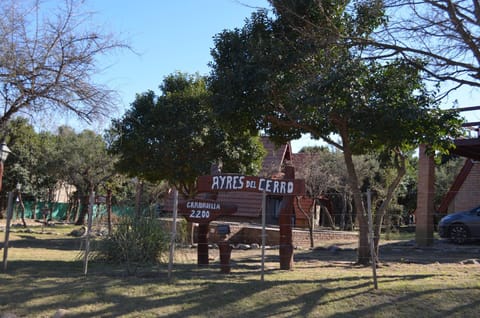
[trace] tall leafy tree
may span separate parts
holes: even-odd
[[[12,155],[8,157],[6,164],[8,168],[5,172],[3,187],[9,191],[15,189],[17,183],[22,184],[23,191],[30,193],[34,192],[35,185],[40,177],[38,171],[39,161],[42,151],[40,138],[34,130],[33,126],[29,124],[27,120],[19,117],[9,122],[7,128],[9,139],[7,140],[9,147],[12,151]]]
[[[5,189],[14,189],[17,183],[22,184],[22,192],[26,198],[46,202],[56,201],[52,194],[66,184],[75,186],[77,199],[80,199],[83,208],[76,223],[82,224],[88,207],[88,195],[93,191],[106,193],[108,189],[116,189],[116,194],[126,188],[117,182],[120,178],[112,167],[116,159],[107,152],[106,142],[101,136],[90,130],[85,130],[77,134],[71,127],[65,126],[59,127],[57,133],[43,132],[37,133],[25,118],[16,118],[7,123],[8,142],[13,154],[7,159],[5,175]]]
[[[107,151],[107,146],[105,141],[102,136],[90,130],[85,130],[77,134],[72,128],[64,126],[60,127],[56,136],[57,145],[62,163],[58,167],[60,176],[71,185],[74,185],[77,191],[77,196],[80,200],[82,208],[75,224],[83,224],[86,216],[89,203],[88,199],[92,191],[98,192],[99,186],[105,183],[115,176],[114,164],[115,160]]]
[[[7,142],[13,154],[8,158],[6,164],[4,185],[7,190],[11,190],[15,188],[17,184],[21,185],[21,190],[27,200],[50,202],[54,200],[53,195],[65,179],[60,173],[61,161],[55,135],[49,132],[35,132],[34,128],[25,118],[17,117],[7,123],[6,132],[8,136]]]
[[[176,73],[166,77],[160,87],[162,93],[159,97],[152,91],[137,95],[131,109],[120,119],[113,121],[110,133],[111,139],[110,150],[119,155],[118,169],[132,176],[137,176],[153,182],[164,180],[173,185],[187,197],[195,196],[196,190],[196,178],[201,175],[209,174],[212,164],[222,162],[224,172],[252,173],[259,169],[264,151],[259,139],[241,130],[234,132],[225,131],[219,124],[219,119],[213,114],[205,79],[201,76]]]
[[[54,135],[48,132],[37,133],[32,125],[24,118],[18,117],[8,122],[6,129],[8,137],[7,142],[12,151],[12,155],[7,160],[6,164],[8,167],[5,172],[5,185],[6,189],[11,190],[15,188],[17,184],[21,185],[22,192],[27,196],[35,200],[51,201],[52,194],[56,189],[62,177],[58,174],[59,158]]]
[[[383,21],[382,12],[368,10],[369,1],[358,6],[349,6],[349,1],[338,2],[305,0],[301,1],[271,1],[274,7],[273,16],[264,11],[256,12],[242,29],[224,32],[216,36],[210,83],[217,112],[234,127],[247,127],[251,130],[263,129],[277,141],[289,140],[303,133],[309,133],[315,138],[320,138],[342,151],[348,175],[348,183],[353,195],[360,230],[358,253],[358,262],[366,265],[370,260],[366,211],[357,170],[352,157],[358,154],[376,153],[383,165],[393,167],[398,172],[386,186],[387,194],[378,214],[380,220],[406,170],[405,165],[406,154],[420,143],[427,143],[436,148],[448,147],[448,136],[456,135],[460,122],[454,113],[440,110],[431,95],[422,83],[418,69],[400,59],[382,64],[362,59],[363,47],[347,42],[352,36],[365,37]]]

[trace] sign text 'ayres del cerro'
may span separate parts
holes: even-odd
[[[305,195],[305,185],[304,180],[300,179],[289,180],[287,179],[271,179],[255,176],[233,175],[214,175],[212,176],[200,176],[197,180],[197,191],[202,192],[237,191],[254,192],[264,192],[268,194],[287,195]]]

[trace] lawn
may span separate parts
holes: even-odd
[[[384,242],[382,264],[377,270],[379,290],[373,289],[372,268],[355,266],[355,251],[352,242],[322,242],[317,249],[296,250],[294,271],[278,270],[278,249],[266,250],[265,281],[261,281],[260,250],[233,250],[231,274],[220,274],[218,250],[210,250],[210,266],[197,267],[195,249],[176,249],[172,280],[168,280],[166,264],[159,267],[143,267],[133,276],[126,275],[124,267],[90,262],[87,275],[83,276],[83,264],[80,256],[81,240],[66,235],[72,228],[60,226],[42,232],[38,228],[29,233],[16,229],[12,232],[7,271],[0,271],[0,314],[10,313],[20,317],[51,317],[60,309],[64,309],[68,317],[323,317],[476,317],[480,309],[480,265],[462,260],[478,258],[480,246],[476,243],[469,246],[421,249],[401,241]],[[3,242],[3,231],[0,238]]]

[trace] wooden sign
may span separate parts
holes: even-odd
[[[235,213],[238,208],[234,205],[229,204],[225,204],[212,200],[200,199],[196,199],[187,201],[178,205],[179,213],[185,217],[187,221],[196,223],[207,224],[222,215],[229,215]]]
[[[271,179],[254,176],[234,175],[216,175],[210,176],[201,176],[197,178],[197,191],[202,192],[237,191],[254,192],[264,192],[268,194],[287,195],[305,195],[305,183],[303,179],[295,179],[291,180],[285,179]]]

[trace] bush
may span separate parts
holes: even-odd
[[[158,264],[161,260],[162,256],[168,251],[169,238],[159,219],[143,218],[134,218],[129,216],[125,216],[120,218],[118,225],[114,228],[113,233],[99,244],[96,252],[95,259],[109,262],[126,264],[129,273],[136,271],[137,267],[143,264]]]

